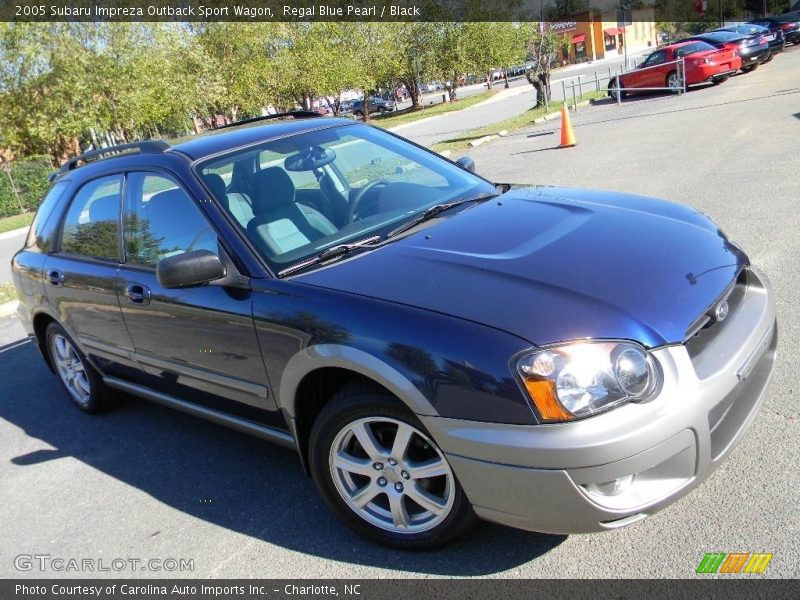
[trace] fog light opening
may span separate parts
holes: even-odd
[[[632,484],[635,478],[635,474],[631,474],[623,477],[618,478],[612,481],[586,485],[587,490],[593,493],[605,496],[616,496],[628,490]]]

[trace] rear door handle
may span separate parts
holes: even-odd
[[[61,286],[64,281],[64,273],[59,270],[47,270],[47,279],[52,285],[57,286]]]
[[[129,303],[142,305],[146,305],[150,303],[151,294],[150,290],[146,286],[138,284],[130,284],[126,286],[125,295]]]

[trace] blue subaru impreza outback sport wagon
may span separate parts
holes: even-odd
[[[775,303],[768,280],[710,219],[690,208],[645,197],[588,190],[494,184],[476,175],[470,158],[453,162],[387,132],[349,120],[298,112],[250,120],[172,146],[156,140],[96,150],[68,161],[53,178],[22,250],[12,259],[21,320],[74,405],[88,413],[100,412],[125,392],[294,448],[323,498],[346,524],[374,541],[401,548],[422,549],[444,544],[463,533],[476,517],[532,531],[562,533],[605,531],[637,522],[681,497],[708,477],[739,442],[762,406],[774,363],[777,338]]]

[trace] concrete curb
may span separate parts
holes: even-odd
[[[493,140],[499,138],[500,136],[496,134],[485,136],[480,138],[469,141],[468,144],[469,147],[476,147],[483,144]]]
[[[6,318],[11,317],[16,315],[19,302],[18,300],[14,300],[0,305],[0,318]]]
[[[502,137],[507,137],[510,133],[506,130],[502,130],[496,134],[485,136],[468,142],[468,147],[475,147]],[[561,115],[561,111],[553,111],[535,119],[532,123],[536,125],[549,121],[560,119]],[[578,108],[589,106],[592,104],[592,100],[585,100],[577,103]],[[571,106],[568,110],[572,110]],[[520,129],[526,129],[524,127]]]
[[[0,240],[3,240],[19,236],[28,232],[30,227],[26,225],[26,227],[21,228],[1,233],[0,234]]]
[[[527,91],[531,91],[532,87],[523,85],[507,90],[503,90],[490,98],[478,103],[465,108],[429,117],[425,117],[411,122],[402,124],[388,129],[388,131],[394,132],[439,118],[457,114],[479,107],[519,95]]]

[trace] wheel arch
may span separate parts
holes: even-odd
[[[53,372],[55,372],[50,356],[49,350],[47,347],[46,332],[49,325],[54,322],[58,323],[57,319],[47,311],[38,311],[32,318],[31,323],[39,350],[49,369]]]
[[[395,397],[416,414],[434,416],[438,414],[425,396],[406,376],[384,361],[362,350],[337,344],[324,344],[307,348],[294,355],[285,366],[276,399],[279,408],[283,413],[294,437],[304,470],[308,471],[308,438],[315,419],[323,408],[339,390],[348,385],[359,383],[379,393],[386,393]]]

